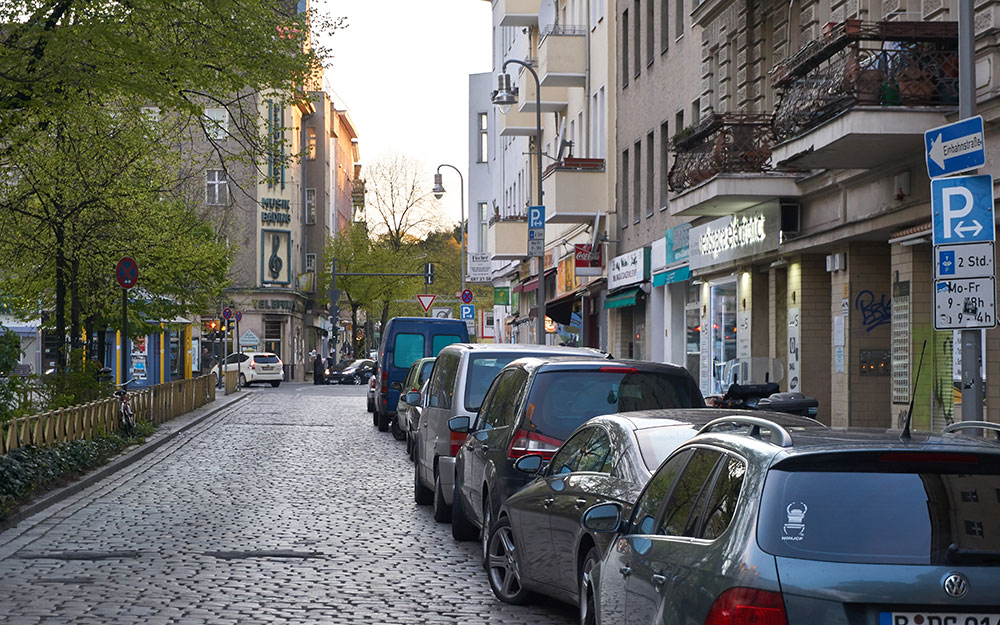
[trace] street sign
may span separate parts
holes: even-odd
[[[530,206],[528,209],[528,225],[529,229],[544,229],[545,225],[545,206]]]
[[[935,279],[945,279],[995,277],[994,254],[994,244],[990,242],[934,246]]]
[[[982,167],[985,163],[984,125],[982,116],[975,116],[928,130],[924,133],[927,169],[930,177],[934,178],[962,172]]]
[[[489,253],[472,253],[469,257],[469,273],[468,280],[472,282],[491,282],[491,276],[492,258]]]
[[[933,245],[995,241],[993,180],[991,175],[977,175],[932,179],[931,184],[931,199],[933,234]]]
[[[227,320],[231,319],[233,315],[233,312],[231,308],[227,307],[223,309],[222,313],[222,317]]]
[[[237,322],[240,322],[242,319],[242,312],[240,311],[235,311],[234,315]]]
[[[935,310],[934,325],[936,330],[979,329],[995,328],[997,324],[996,313],[996,287],[995,278],[984,278],[943,280],[935,281]]]
[[[473,292],[469,289],[466,289],[461,292],[461,299],[464,303],[468,304],[472,302],[474,298]]]
[[[527,252],[529,256],[538,257],[544,256],[545,240],[545,206],[530,206],[528,209],[528,231]]]
[[[254,347],[259,345],[260,341],[258,336],[251,330],[247,330],[239,339],[239,343],[241,347]]]
[[[427,312],[432,304],[436,297],[436,294],[420,294],[415,296],[425,312]]]
[[[136,262],[130,257],[123,257],[118,262],[116,268],[116,280],[120,287],[127,290],[133,287],[137,284],[138,276],[138,270]]]
[[[453,311],[452,307],[448,306],[449,307],[435,307],[431,309],[431,316],[435,318],[453,318]]]
[[[475,305],[471,304],[462,304],[460,307],[460,319],[465,320],[475,320]]]

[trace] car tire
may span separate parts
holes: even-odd
[[[379,431],[384,432],[389,431],[390,425],[391,415],[384,413],[380,413],[378,416],[378,422],[377,426]]]
[[[406,451],[410,461],[415,461],[414,453],[415,445],[415,441],[413,433],[408,432],[406,439]]]
[[[452,506],[445,503],[441,481],[440,474],[435,474],[435,480],[434,497],[432,502],[433,508],[433,518],[440,523],[446,523],[451,521]]]
[[[400,441],[404,441],[406,438],[406,434],[404,430],[400,427],[399,422],[399,414],[398,414],[390,419],[390,430],[395,440]]]
[[[595,591],[591,576],[594,568],[600,560],[600,554],[596,547],[592,547],[587,553],[580,568],[579,585],[579,625],[596,625],[596,618]]]
[[[419,475],[419,463],[415,463],[414,476],[414,501],[419,505],[428,505],[433,504],[434,494],[430,489],[423,485]]]
[[[464,512],[464,508],[462,502],[461,490],[458,481],[456,480],[453,497],[452,512],[452,535],[455,540],[460,541],[472,541],[478,536],[475,526],[469,521]]]
[[[487,545],[487,569],[489,584],[494,594],[500,601],[511,604],[522,605],[529,602],[531,593],[523,585],[520,574],[520,552],[515,543],[509,520],[506,516],[499,519],[488,536]]]
[[[355,374],[352,379],[353,384],[356,385],[360,385],[362,384],[362,380],[360,375],[356,374]]]
[[[375,409],[372,413],[373,421],[373,426],[377,427],[379,422],[379,412],[377,404],[377,399]]]
[[[271,384],[271,386],[275,388],[279,387],[280,383],[280,381],[272,381]]]
[[[245,374],[241,373],[240,372],[238,380],[240,387],[247,387],[248,385],[247,380]]]
[[[479,536],[480,540],[481,562],[483,569],[489,571],[488,553],[489,543],[493,521],[493,513],[488,493],[484,487],[484,492],[482,526]]]
[[[372,399],[368,398],[370,399],[367,399],[367,411],[370,413],[374,413],[375,409],[374,403]]]

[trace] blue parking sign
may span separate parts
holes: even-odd
[[[934,245],[995,241],[993,179],[991,175],[976,175],[932,179],[931,184],[931,198],[933,237]]]
[[[462,304],[460,307],[460,319],[465,320],[475,320],[475,304]]]
[[[545,228],[545,206],[528,206],[528,226],[530,229],[541,228]]]

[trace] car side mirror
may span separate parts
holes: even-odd
[[[470,420],[468,416],[456,416],[449,419],[448,423],[450,431],[458,433],[468,433],[470,424]]]
[[[617,531],[621,523],[622,508],[618,503],[606,503],[593,506],[586,510],[582,518],[582,522],[585,528],[596,533],[611,533]]]
[[[406,403],[410,406],[418,406],[421,401],[421,394],[416,391],[411,391],[406,394],[405,399]]]
[[[519,471],[527,474],[534,475],[538,473],[542,468],[544,463],[542,456],[538,454],[527,454],[517,459],[514,464],[514,468]]]
[[[398,381],[395,381],[390,384],[390,388],[394,390],[401,391],[402,391],[402,383]]]

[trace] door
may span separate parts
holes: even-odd
[[[451,401],[455,376],[459,362],[459,355],[451,353],[441,354],[436,362],[421,402],[422,407],[419,425],[419,446],[417,460],[421,478],[426,486],[432,486],[434,478],[433,468],[436,456],[442,453],[441,438],[445,440],[444,449],[446,454],[451,434],[447,422],[451,415]]]

